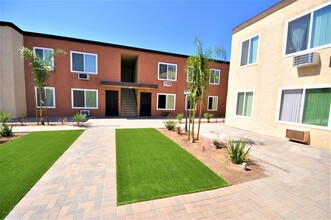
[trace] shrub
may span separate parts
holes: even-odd
[[[58,123],[59,122],[62,124],[60,125],[64,125],[67,120],[67,117],[61,117],[58,119]]]
[[[85,120],[86,116],[86,115],[78,113],[76,113],[73,117],[73,118],[77,123],[78,127],[79,126],[81,121],[84,120]]]
[[[3,126],[9,121],[10,117],[10,115],[8,113],[4,112],[1,111],[0,114],[0,122],[1,122]]]
[[[207,120],[207,123],[210,123],[210,119],[214,117],[214,115],[209,113],[205,113],[204,116]]]
[[[240,164],[245,161],[251,148],[246,148],[247,142],[247,140],[242,138],[241,138],[240,139],[235,141],[236,140],[229,139],[228,143],[227,152],[227,157],[235,164]]]
[[[163,122],[166,128],[170,131],[174,130],[176,126],[176,121],[173,119],[169,118],[168,121]]]
[[[12,125],[10,126],[7,124],[5,124],[1,126],[0,129],[0,136],[7,137],[8,137],[12,136],[13,132],[12,131]]]
[[[180,124],[183,118],[184,114],[182,112],[177,114],[177,119]]]

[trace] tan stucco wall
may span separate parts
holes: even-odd
[[[15,30],[9,27],[3,26],[0,29],[0,42],[1,46],[0,57],[0,110],[5,112],[10,113],[13,118],[26,116],[26,106],[25,87],[24,66],[24,62],[22,58],[18,55],[17,51],[20,46],[23,46],[23,36]]]
[[[260,133],[278,137],[285,138],[285,132],[287,128],[306,131],[310,131],[311,141],[311,145],[330,148],[331,142],[331,131],[326,129],[319,129],[307,127],[303,125],[288,125],[277,122],[277,111],[279,107],[278,101],[280,88],[288,87],[303,86],[322,85],[331,84],[331,70],[329,66],[331,51],[330,47],[315,51],[320,54],[320,65],[302,69],[292,68],[293,56],[285,57],[283,52],[286,42],[285,38],[287,21],[292,19],[320,5],[325,4],[329,0],[317,1],[311,1],[299,0],[281,9],[259,21],[233,34],[232,41],[232,50],[229,76],[228,93],[226,113],[226,124],[231,126],[253,131]],[[260,40],[258,60],[258,64],[244,67],[240,67],[241,42],[256,34],[260,34]],[[239,117],[235,115],[237,92],[244,90],[253,90],[254,94],[253,111],[252,118],[247,118]]]

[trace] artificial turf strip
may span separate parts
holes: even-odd
[[[0,145],[0,219],[3,219],[27,192],[55,162],[83,132],[82,130],[74,130],[72,131],[58,131],[34,132],[22,137]]]
[[[223,187],[229,185],[223,179],[174,142],[155,129],[116,129],[116,152],[117,174],[117,204],[120,205],[176,195],[213,189]]]

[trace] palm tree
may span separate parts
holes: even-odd
[[[218,47],[213,50],[210,49],[204,50],[201,41],[196,37],[195,42],[197,46],[197,56],[190,56],[187,60],[186,68],[186,72],[188,72],[190,80],[188,84],[189,89],[191,92],[191,98],[193,110],[192,111],[192,123],[193,121],[192,128],[193,138],[192,142],[196,141],[195,140],[194,135],[194,117],[195,119],[197,101],[200,100],[199,107],[199,116],[197,138],[195,139],[199,140],[200,127],[201,121],[202,110],[202,106],[205,101],[207,92],[208,92],[208,87],[210,75],[210,67],[213,61],[212,58],[213,55],[221,55],[224,60],[226,57],[225,51],[222,47]],[[190,131],[189,133],[189,141],[190,139]]]
[[[48,122],[46,96],[44,90],[44,89],[48,82],[49,74],[52,71],[54,71],[54,68],[52,64],[52,61],[57,55],[66,54],[66,52],[60,49],[55,49],[53,53],[52,53],[44,59],[36,54],[33,50],[31,50],[28,48],[24,47],[20,47],[18,51],[19,54],[23,57],[28,60],[28,62],[32,65],[34,78],[34,85],[35,85],[37,89],[37,93],[39,94],[39,100],[36,100],[36,104],[38,101],[40,108],[39,114],[41,124],[44,125],[44,120],[42,110],[43,112],[43,106],[45,103],[45,108],[47,120]],[[37,115],[37,106],[36,108],[36,118],[38,124]],[[36,98],[37,99],[38,95]]]

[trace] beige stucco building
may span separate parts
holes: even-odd
[[[310,135],[308,143],[315,146],[330,148],[331,144],[331,118],[330,114],[331,82],[331,2],[327,0],[310,1],[304,0],[284,0],[233,29],[231,60],[229,76],[228,93],[226,113],[226,124],[235,127],[282,138],[286,138],[286,129],[291,129],[297,131],[309,131]]]

